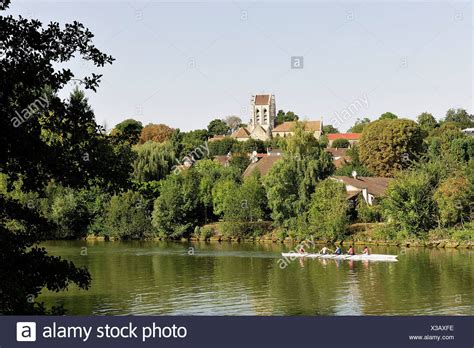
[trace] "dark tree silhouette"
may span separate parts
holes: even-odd
[[[0,172],[9,176],[9,184],[20,177],[26,190],[33,189],[40,194],[46,182],[53,180],[69,187],[87,187],[96,183],[114,189],[126,184],[129,170],[122,159],[128,152],[125,147],[111,143],[102,128],[96,124],[93,113],[81,91],[75,91],[67,101],[61,100],[56,93],[73,80],[78,81],[83,88],[94,90],[98,87],[101,75],[94,74],[78,78],[65,66],[70,59],[78,56],[93,63],[97,68],[112,63],[113,58],[99,51],[92,43],[93,34],[81,24],[76,22],[61,27],[58,23],[43,24],[37,20],[0,15]],[[0,314],[26,314],[61,313],[63,309],[55,307],[48,309],[35,299],[44,287],[55,292],[65,290],[71,282],[86,290],[92,280],[87,270],[77,268],[71,263],[56,257],[48,256],[45,250],[38,246],[49,224],[31,209],[10,198],[0,195],[0,308]],[[6,9],[11,1],[5,0],[0,3],[0,10]],[[10,229],[12,220],[22,228]]]

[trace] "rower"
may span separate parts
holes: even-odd
[[[301,254],[305,253],[305,250],[303,246],[300,246],[299,251],[299,253],[303,253]]]
[[[325,255],[329,254],[330,251],[328,247],[327,249],[327,246],[325,246],[321,249],[320,254]]]
[[[348,251],[348,254],[351,255],[355,255],[355,252],[354,247],[355,246],[351,245]]]
[[[341,245],[337,246],[335,251],[334,254],[339,255],[343,254],[342,253],[341,246],[339,246]]]
[[[367,246],[365,246],[363,250],[363,254],[368,255],[369,255],[369,250]]]

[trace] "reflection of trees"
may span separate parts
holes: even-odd
[[[474,278],[474,261],[470,251],[417,249],[407,249],[398,263],[369,263],[326,260],[313,260],[293,261],[283,270],[278,267],[277,260],[282,249],[289,249],[278,244],[192,243],[163,243],[141,242],[119,243],[53,242],[48,249],[54,254],[60,254],[80,265],[86,265],[93,276],[92,288],[87,292],[74,289],[62,294],[44,294],[43,299],[49,304],[64,304],[71,314],[201,314],[296,315],[419,314],[472,314],[473,296],[471,292]],[[373,252],[394,254],[401,250],[394,248],[380,248]],[[88,257],[80,256],[80,246],[88,246]],[[188,255],[188,247],[194,247],[194,255]]]

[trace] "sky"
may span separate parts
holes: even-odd
[[[324,125],[337,121],[341,131],[346,131],[359,118],[377,119],[386,110],[411,120],[426,110],[440,120],[448,109],[462,107],[472,113],[472,10],[470,2],[400,2],[316,2],[263,1],[253,2],[221,1],[206,2],[120,1],[63,1],[13,0],[7,13],[40,20],[44,23],[56,21],[62,24],[74,21],[80,21],[95,34],[94,41],[98,48],[116,58],[113,64],[99,70],[87,63],[76,59],[67,65],[79,78],[97,71],[103,74],[102,82],[97,92],[86,92],[98,122],[110,128],[124,119],[133,118],[144,123],[163,123],[184,131],[203,128],[213,119],[237,114],[246,123],[250,117],[250,99],[253,94],[271,93],[275,95],[277,109],[290,110],[307,120],[323,120]],[[66,97],[74,86],[70,83],[61,94]],[[298,69],[291,67],[295,62],[302,62]]]

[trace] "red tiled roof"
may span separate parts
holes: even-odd
[[[295,121],[290,121],[292,122],[285,122],[279,125],[272,130],[272,132],[291,132],[293,129],[296,123]],[[314,132],[317,131],[321,131],[321,121],[302,121],[305,125],[305,130]]]
[[[233,133],[232,133],[231,137],[234,138],[249,138],[250,133],[246,128],[242,127],[243,128],[240,128]]]
[[[255,98],[255,105],[269,105],[270,103],[270,95],[256,95]]]
[[[327,134],[328,141],[329,140],[343,139],[352,140],[357,140],[360,138],[361,134],[362,133],[334,133],[330,134]]]
[[[283,156],[268,156],[261,158],[259,161],[255,163],[251,163],[246,169],[243,175],[245,178],[251,176],[255,171],[259,172],[261,176],[263,176],[267,175],[275,163],[283,158]]]

